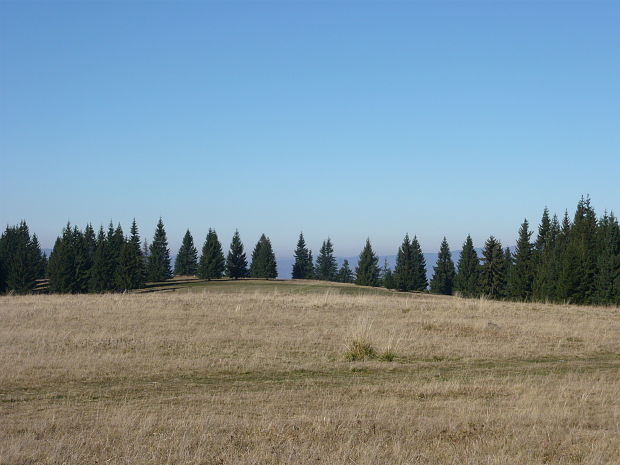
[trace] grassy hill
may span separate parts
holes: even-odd
[[[68,463],[151,464],[517,464],[615,464],[620,454],[620,314],[617,308],[524,304],[410,294],[320,282],[242,281],[203,282],[179,279],[140,294],[0,296],[0,464]]]

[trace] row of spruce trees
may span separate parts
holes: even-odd
[[[579,201],[572,222],[566,211],[561,222],[545,208],[535,240],[527,219],[520,226],[516,247],[513,252],[493,236],[486,241],[480,258],[469,235],[465,241],[455,267],[447,240],[443,239],[430,284],[427,280],[425,259],[417,239],[406,234],[398,250],[394,271],[386,263],[381,267],[368,239],[353,272],[347,260],[338,268],[331,239],[324,241],[315,262],[302,234],[298,238],[292,274],[293,279],[315,279],[384,287],[401,291],[427,291],[449,295],[455,293],[468,297],[485,296],[496,299],[502,299],[604,304],[620,304],[620,229],[615,215],[604,213],[598,220],[588,197]],[[254,248],[249,266],[238,230],[234,234],[226,258],[215,231],[210,228],[199,257],[190,230],[185,233],[173,270],[164,225],[160,218],[151,244],[141,241],[135,220],[132,224],[129,236],[125,236],[120,225],[115,228],[111,222],[106,232],[102,226],[96,235],[90,224],[82,231],[68,223],[57,239],[49,259],[41,251],[36,234],[31,235],[25,222],[6,228],[0,239],[0,292],[30,293],[39,281],[47,276],[49,292],[70,293],[117,291],[141,288],[148,282],[160,282],[177,275],[195,275],[203,279],[218,279],[224,276],[235,279],[249,277],[269,279],[277,277],[276,261],[270,240],[263,233]]]

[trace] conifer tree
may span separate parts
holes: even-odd
[[[512,261],[513,265],[507,270],[508,276],[508,282],[507,287],[510,298],[522,301],[526,301],[531,300],[534,277],[534,256],[540,252],[538,260],[540,264],[540,258],[544,252],[544,238],[535,245],[539,248],[535,249],[530,240],[532,233],[529,229],[528,221],[524,220],[519,230],[519,234],[513,259]],[[544,229],[544,235],[549,234],[550,222],[538,230]],[[545,208],[545,214],[548,214]]]
[[[277,268],[275,254],[274,254],[270,240],[263,234],[262,234],[254,249],[252,256],[252,260],[250,268],[250,276],[256,278],[272,279],[277,277]]]
[[[470,235],[468,235],[463,245],[459,258],[457,266],[457,271],[454,282],[454,290],[459,292],[464,297],[476,297],[479,293],[480,262],[472,240]]]
[[[343,263],[338,272],[338,281],[342,283],[352,283],[354,280],[353,273],[350,267],[349,263],[347,259],[346,258],[343,262]]]
[[[306,263],[305,273],[306,279],[315,279],[315,270],[313,257],[312,252],[309,248],[308,253],[308,259]]]
[[[425,291],[428,286],[426,271],[426,265],[424,256],[416,235],[411,242],[412,260],[412,269],[413,273],[412,288],[413,291]]]
[[[607,305],[620,303],[620,288],[618,288],[620,273],[620,226],[612,212],[609,216],[606,212],[600,220],[598,228],[600,237],[601,249],[597,261],[597,274],[593,299],[594,303]]]
[[[381,279],[380,279],[382,286],[388,289],[395,289],[395,282],[393,273],[391,269],[388,264],[387,257],[384,261],[384,265],[381,274]]]
[[[558,296],[560,300],[575,303],[588,303],[592,301],[595,288],[596,268],[596,251],[597,247],[596,234],[596,216],[591,206],[589,197],[582,197],[578,203],[573,222],[568,233],[561,260],[561,269],[558,281]]]
[[[7,227],[0,240],[0,255],[3,265],[3,282],[1,286],[6,290],[21,294],[30,292],[34,289],[40,268],[41,257],[41,253],[36,236],[30,237],[29,229],[25,221],[21,221],[19,225],[11,227]]]
[[[128,290],[142,288],[144,285],[144,278],[145,274],[144,265],[144,261],[140,247],[141,243],[136,222],[134,218],[131,228],[131,237],[125,241],[122,247],[119,264],[116,270],[116,287],[120,290]]]
[[[237,229],[233,236],[226,262],[226,272],[228,277],[235,279],[247,277],[248,273],[246,256],[244,252],[243,244],[242,243]]]
[[[147,280],[151,282],[164,281],[172,277],[170,266],[170,251],[169,253],[167,238],[162,219],[160,218],[157,225],[153,240],[150,246],[147,270]]]
[[[397,289],[404,292],[413,290],[414,284],[414,276],[412,252],[412,246],[408,234],[405,234],[403,241],[397,253],[396,262],[393,278],[395,287]]]
[[[543,213],[538,229],[538,232],[535,243],[532,250],[534,265],[537,266],[541,256],[544,252],[546,243],[547,243],[547,238],[551,228],[551,221],[548,209],[549,208],[545,207]]]
[[[198,266],[197,250],[194,245],[193,238],[188,228],[185,234],[180,248],[175,261],[175,265],[174,274],[178,276],[182,275],[191,276],[196,275]]]
[[[559,272],[559,261],[561,250],[559,242],[561,231],[560,224],[556,214],[552,219],[544,240],[542,245],[536,245],[536,253],[535,270],[532,288],[532,299],[540,301],[552,301],[556,299],[556,289]]]
[[[113,290],[116,288],[116,280],[115,282],[116,270],[120,261],[120,255],[125,239],[120,223],[119,223],[115,229],[111,220],[108,227],[107,243],[109,248],[108,252],[110,261],[109,274],[106,279],[108,285],[108,289]]]
[[[63,293],[73,293],[82,291],[83,270],[80,266],[80,259],[78,256],[78,244],[76,244],[80,239],[79,231],[76,228],[72,229],[69,222],[62,231],[62,236],[57,239],[54,248],[50,257],[49,270],[49,283],[48,285],[50,292]]]
[[[225,259],[223,254],[222,247],[215,230],[210,228],[203,246],[198,271],[198,276],[202,279],[206,279],[208,280],[221,278],[225,270]]]
[[[306,245],[303,233],[300,233],[295,252],[294,253],[295,260],[292,271],[292,279],[311,279],[313,274],[313,267],[311,253]]]
[[[333,254],[333,246],[329,237],[327,240],[323,242],[321,249],[316,261],[316,266],[315,273],[316,279],[328,281],[334,281],[338,272],[336,259]]]
[[[114,268],[113,259],[107,237],[102,227],[100,227],[97,237],[93,261],[89,278],[88,288],[89,292],[98,293],[104,292],[110,290],[114,287],[112,281],[114,274]]]
[[[480,280],[479,282],[481,294],[488,296],[490,298],[498,299],[505,297],[506,285],[506,257],[502,248],[501,244],[494,236],[490,236],[490,238],[485,242],[485,246],[482,253],[483,257],[483,262],[480,269]]]
[[[446,238],[444,237],[440,247],[437,262],[434,268],[434,273],[430,283],[430,289],[432,293],[438,294],[451,295],[453,291],[455,274],[455,267],[451,257],[450,249]]]
[[[379,279],[378,257],[375,254],[373,250],[369,239],[368,238],[359,257],[358,264],[356,268],[356,284],[368,286],[377,286]]]

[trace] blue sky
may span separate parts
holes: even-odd
[[[553,211],[573,210],[580,195],[589,193],[597,210],[620,208],[620,2],[605,2],[93,2],[1,2],[0,17],[0,224],[13,224],[24,218],[48,248],[67,220],[77,224],[119,222],[127,229],[133,216],[149,239],[159,216],[164,218],[172,250],[176,250],[187,227],[201,244],[209,227],[215,227],[226,247],[236,227],[250,249],[263,231],[270,236],[278,255],[290,255],[301,229],[315,251],[329,234],[339,256],[357,255],[368,235],[379,254],[394,254],[405,232],[417,234],[425,251],[436,251],[444,234],[456,250],[469,232],[478,246],[492,233],[511,246],[523,217],[537,224],[545,204]]]

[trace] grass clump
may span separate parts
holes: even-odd
[[[377,357],[377,353],[372,344],[368,339],[364,338],[355,338],[350,341],[346,348],[344,356],[345,360],[350,361],[360,361],[373,359]]]

